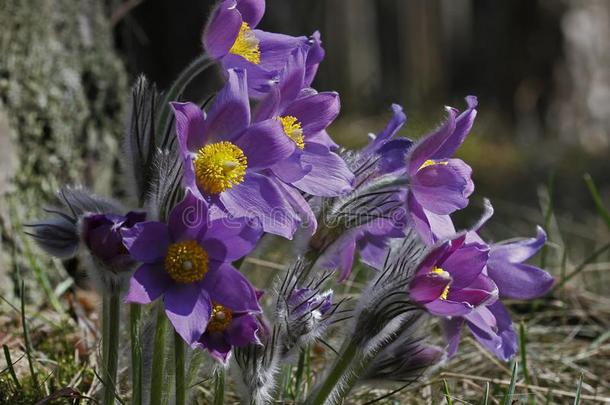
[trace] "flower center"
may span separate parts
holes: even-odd
[[[225,141],[206,145],[198,151],[194,160],[194,166],[197,183],[206,193],[217,194],[243,182],[247,166],[247,159],[242,150],[231,142]]]
[[[427,159],[418,169],[418,171],[423,169],[429,166],[438,165],[438,164],[442,165],[446,165],[449,163],[446,161],[438,161],[438,162],[431,159]]]
[[[301,124],[296,117],[292,116],[280,116],[279,119],[283,127],[284,133],[292,140],[293,140],[298,148],[303,149],[305,145],[304,142],[303,130],[302,129]]]
[[[250,62],[256,64],[260,64],[260,60],[261,54],[259,46],[259,41],[252,30],[246,22],[242,22],[238,35],[233,45],[229,51],[231,53],[241,56]]]
[[[194,240],[173,243],[169,246],[165,260],[165,269],[169,276],[175,281],[179,283],[191,283],[203,279],[208,270],[208,253]]]
[[[212,304],[212,312],[207,328],[207,332],[223,332],[230,324],[232,320],[232,311],[224,306],[213,301]]]
[[[451,278],[450,274],[441,268],[436,266],[430,271],[433,273],[437,274],[442,277],[445,278]],[[451,281],[445,288],[441,294],[439,298],[442,300],[446,300],[450,289]]]

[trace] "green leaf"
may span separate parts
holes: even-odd
[[[582,382],[583,377],[582,373],[581,373],[578,384],[574,402],[574,405],[579,405],[580,403],[581,392]]]
[[[610,230],[610,213],[604,206],[601,197],[593,180],[591,176],[588,173],[584,175],[584,180],[589,190],[590,194],[592,198],[599,216],[603,219],[606,225]]]
[[[445,396],[446,402],[447,400],[447,405],[453,405],[453,401],[451,396],[450,393],[448,384],[446,380],[444,378],[443,381],[443,391]]]
[[[517,361],[514,361],[512,365],[512,371],[510,383],[507,392],[506,392],[502,402],[502,405],[511,405],[512,403],[513,396],[515,391],[517,375],[518,375],[518,365]]]

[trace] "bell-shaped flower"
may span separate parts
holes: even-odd
[[[276,118],[251,123],[250,108],[246,83],[246,72],[242,70],[229,70],[227,83],[216,97],[207,115],[194,103],[172,103],[176,121],[176,128],[181,156],[184,160],[184,183],[199,198],[205,199],[231,216],[240,217],[258,218],[267,232],[291,238],[301,220],[287,200],[285,194],[267,175],[267,169],[292,155],[296,147],[294,142],[285,135],[282,125]]]
[[[477,99],[473,95],[466,97],[468,108],[460,114],[456,109],[447,108],[448,118],[438,129],[425,137],[412,147],[407,157],[407,175],[409,179],[409,187],[408,208],[414,225],[424,240],[431,245],[455,231],[448,215],[467,206],[470,194],[474,191],[474,185],[471,179],[472,169],[461,160],[452,157],[467,135],[472,127],[476,114]]]
[[[486,305],[496,301],[499,292],[493,280],[483,273],[489,256],[489,247],[485,245],[476,243],[465,243],[465,235],[461,235],[434,248],[422,262],[410,284],[409,291],[411,299],[423,306],[432,314],[438,316],[464,316],[480,306]]]
[[[147,304],[162,296],[166,314],[176,330],[185,341],[191,345],[198,341],[212,318],[214,305],[219,304],[238,312],[260,312],[256,291],[246,278],[229,263],[251,252],[263,232],[258,221],[245,218],[209,218],[207,204],[188,191],[186,197],[171,211],[168,224],[152,221],[142,222],[123,232],[124,242],[133,258],[142,263],[131,278],[126,301],[141,304]]]
[[[223,363],[226,363],[233,347],[245,347],[252,343],[260,343],[257,333],[261,326],[256,316],[252,312],[236,311],[227,306],[220,304],[216,302],[212,302],[212,312],[205,331],[195,346],[207,350],[215,358]]]
[[[265,10],[265,0],[221,0],[214,9],[206,26],[203,36],[203,42],[206,52],[212,57],[219,60],[225,69],[240,68],[248,71],[248,86],[251,92],[251,97],[259,98],[270,90],[278,80],[279,73],[283,68],[289,55],[295,48],[312,49],[306,60],[306,79],[310,84],[324,55],[319,33],[314,33],[310,39],[304,36],[294,37],[255,29],[262,18]]]

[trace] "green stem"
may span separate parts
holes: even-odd
[[[181,72],[179,76],[169,90],[165,94],[161,106],[160,105],[161,110],[157,128],[163,132],[160,133],[165,134],[170,120],[171,109],[169,105],[170,101],[177,101],[178,99],[190,82],[202,72],[215,63],[216,62],[206,55],[202,54]]]
[[[176,331],[174,334],[174,349],[175,371],[175,375],[176,405],[186,405],[186,390],[185,367],[185,345],[180,335]]]
[[[321,386],[307,398],[304,404],[307,405],[325,405],[333,392],[335,390],[339,388],[339,383],[346,374],[353,360],[355,359],[359,352],[358,345],[353,340],[349,339],[345,343],[340,355],[336,360],[329,374]]]
[[[162,302],[159,302],[157,306],[157,317],[155,331],[153,351],[150,397],[150,405],[160,405],[162,401],[163,395],[165,360],[165,345],[167,324],[167,320]]]
[[[131,349],[132,383],[132,405],[142,405],[142,357],[141,334],[141,306],[138,304],[130,304],[130,327]]]
[[[104,304],[104,313],[105,319],[102,320],[106,324],[107,342],[104,349],[105,360],[103,361],[104,371],[103,376],[104,382],[103,405],[113,405],[115,402],[115,389],[118,366],[119,327],[120,323],[120,296],[118,292],[112,292],[104,296],[104,300],[109,302]]]
[[[305,370],[305,363],[306,359],[309,355],[309,345],[301,350],[299,357],[296,374],[295,379],[294,395],[293,397],[295,401],[298,401],[300,394],[300,389],[301,387],[303,374]]]
[[[225,378],[225,371],[224,367],[220,367],[217,371],[215,378],[215,392],[213,405],[224,405]]]

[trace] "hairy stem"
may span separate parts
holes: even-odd
[[[186,389],[185,366],[185,344],[180,335],[176,332],[174,332],[174,350],[175,372],[176,405],[186,405]]]
[[[104,295],[103,329],[106,335],[107,342],[104,346],[103,375],[104,384],[103,401],[103,405],[113,405],[115,402],[115,390],[118,365],[119,330],[120,320],[120,295],[118,291],[113,291]]]
[[[214,405],[224,405],[225,378],[225,371],[224,367],[219,367],[216,373],[215,378],[215,384]]]
[[[142,405],[142,356],[141,333],[141,306],[138,304],[130,304],[130,328],[131,350],[132,384],[132,405]]]
[[[165,354],[166,338],[167,320],[161,300],[157,305],[157,317],[155,329],[151,380],[150,399],[150,405],[161,405],[163,396],[165,365]]]

